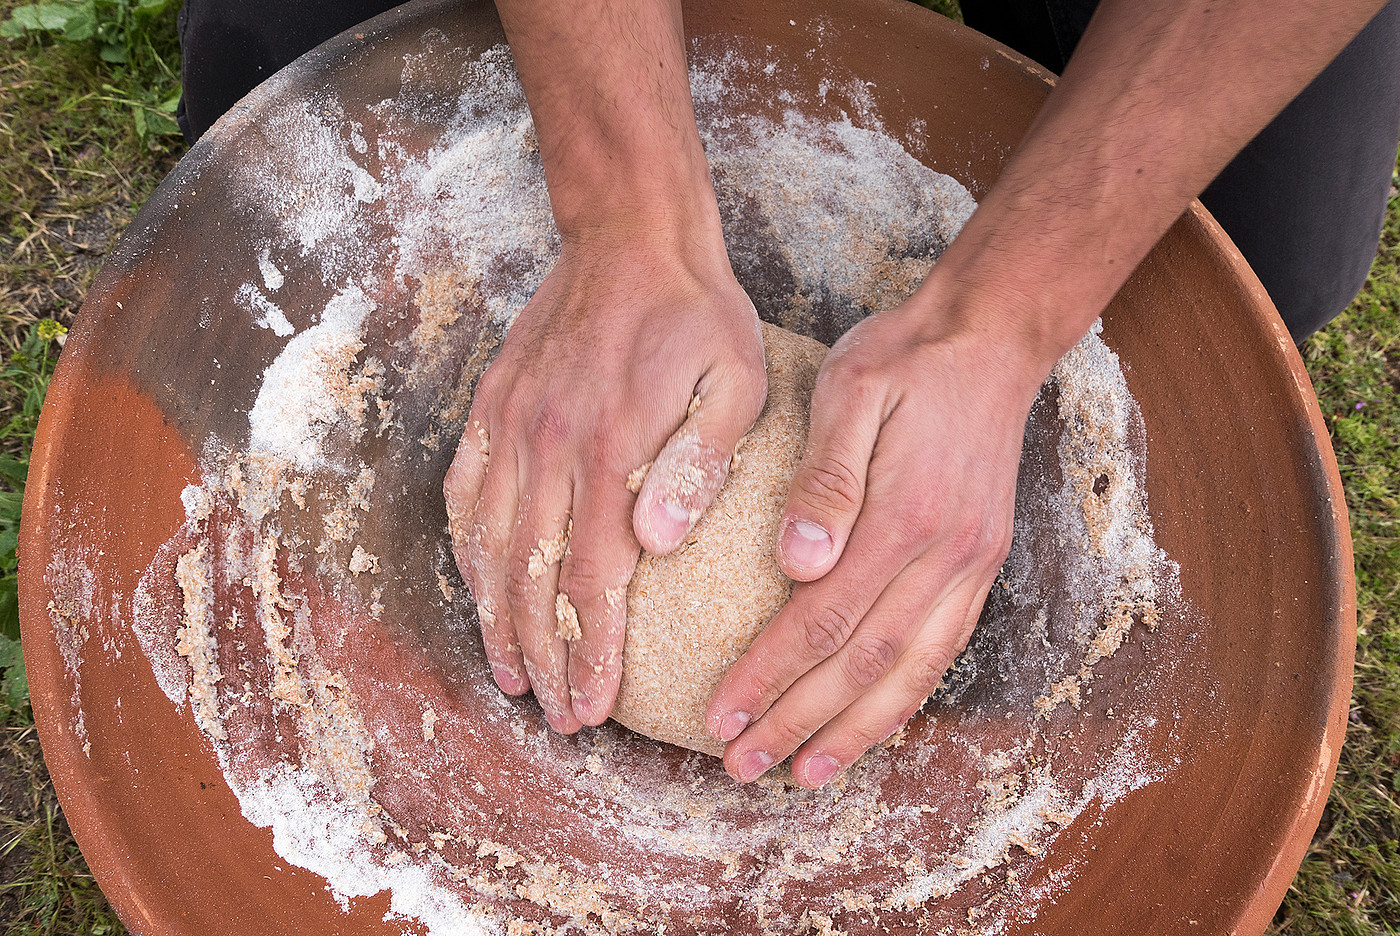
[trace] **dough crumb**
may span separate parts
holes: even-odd
[[[654,463],[653,461],[648,461],[631,472],[628,477],[626,483],[627,490],[632,493],[639,493],[643,484],[645,477]]]
[[[427,708],[422,715],[422,734],[425,741],[430,741],[434,739],[435,735],[435,724],[439,717],[432,708]]]
[[[532,579],[536,579],[543,575],[551,566],[559,562],[565,554],[572,529],[572,522],[570,518],[566,527],[553,538],[547,540],[542,538],[538,541],[537,548],[533,550],[528,562],[528,573]]]
[[[358,543],[355,547],[348,565],[349,570],[356,575],[365,572],[377,574],[380,570],[378,557],[364,550]]]
[[[581,629],[577,613],[568,596],[565,592],[559,591],[556,597],[557,634],[566,641],[571,642],[582,637]]]

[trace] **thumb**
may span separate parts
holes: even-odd
[[[662,556],[678,547],[717,494],[726,479],[737,445],[759,416],[766,393],[766,372],[749,370],[714,379],[707,375],[701,382],[690,403],[688,415],[679,429],[672,435],[644,477],[633,512],[634,533],[644,550]]]
[[[864,502],[867,471],[881,423],[876,412],[852,412],[833,394],[823,393],[825,383],[819,379],[813,398],[807,448],[791,482],[778,537],[777,558],[781,570],[794,581],[806,582],[821,578],[837,563]]]

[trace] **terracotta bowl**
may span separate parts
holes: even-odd
[[[1164,576],[1159,618],[1134,617],[1122,645],[1059,703],[1042,704],[1074,605],[1058,563],[1069,553],[1039,498],[1061,481],[1056,446],[1067,430],[1050,386],[1033,413],[1017,502],[1023,579],[1010,567],[955,678],[893,744],[876,750],[844,787],[810,794],[776,780],[735,788],[712,761],[608,726],[567,738],[548,733],[532,700],[505,700],[489,682],[471,604],[450,561],[440,489],[473,382],[502,332],[494,308],[529,287],[552,243],[548,226],[472,268],[464,243],[416,223],[464,204],[420,171],[469,143],[510,138],[525,148],[498,25],[491,5],[419,0],[328,42],[258,88],[196,145],[142,210],[92,289],[54,376],[35,445],[21,536],[21,620],[35,716],[61,804],[98,882],[133,932],[145,934],[580,932],[1262,933],[1298,866],[1333,779],[1350,693],[1355,611],[1348,526],[1337,468],[1304,367],[1262,288],[1220,229],[1198,205],[1184,215],[1136,272],[1103,319],[1136,405],[1126,431]],[[982,36],[905,2],[703,3],[685,12],[698,74],[727,70],[733,81],[701,108],[712,129],[805,118],[887,141],[981,196],[1051,88],[1046,72]],[[724,204],[736,269],[763,313],[831,341],[861,309],[821,300],[794,318],[793,277],[739,188]],[[325,367],[351,401],[318,422],[297,421],[296,373],[271,392],[273,365],[309,335],[331,342],[299,363]],[[316,435],[318,447],[258,505],[257,421],[271,412]],[[482,241],[525,225],[539,201],[478,206]],[[1037,603],[1014,597],[1026,581],[1040,582]]]

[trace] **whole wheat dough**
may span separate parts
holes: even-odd
[[[769,385],[766,404],[717,497],[679,549],[664,558],[644,553],[629,585],[621,686],[612,715],[621,724],[651,737],[714,755],[722,754],[723,745],[708,735],[703,716],[717,683],[788,599],[792,583],[778,569],[774,552],[781,512],[807,436],[811,391],[827,348],[819,342],[766,323],[762,326]]]

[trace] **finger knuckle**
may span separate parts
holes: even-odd
[[[1009,552],[1012,532],[1011,523],[998,514],[987,512],[969,521],[962,530],[959,537],[963,557],[969,566],[990,569],[999,567]]]
[[[516,438],[530,426],[534,407],[532,398],[518,391],[508,395],[496,404],[497,413],[491,421],[491,431],[493,440],[498,436],[510,438]]]
[[[540,584],[536,578],[530,575],[528,564],[528,556],[514,556],[508,565],[505,578],[506,598],[512,608],[525,609],[533,606],[540,593]]]
[[[744,357],[740,362],[736,378],[736,384],[739,389],[741,397],[755,412],[761,407],[766,397],[768,386],[767,372],[762,355]]]
[[[812,655],[824,659],[834,654],[846,643],[858,622],[858,615],[841,605],[826,605],[812,610],[801,619],[800,632],[805,649]]]
[[[586,644],[574,644],[570,650],[571,683],[585,689],[615,684],[620,673],[619,656],[616,647],[611,644],[600,647],[592,647]]]
[[[595,430],[588,444],[589,464],[595,468],[610,474],[619,470],[631,470],[636,465],[627,465],[624,453],[625,447],[621,433],[616,428],[621,422],[621,418],[615,414],[606,411],[599,414],[599,426]]]
[[[825,458],[810,465],[803,471],[797,487],[798,497],[808,505],[828,515],[846,516],[858,510],[862,500],[863,491],[858,474],[849,466],[834,458]]]
[[[913,484],[910,488],[892,531],[892,538],[905,546],[922,550],[931,545],[938,536],[938,531],[946,521],[946,505],[937,488],[927,485]]]
[[[449,533],[454,544],[465,544],[473,527],[473,507],[458,487],[450,486],[445,481],[444,488],[444,504]]]
[[[560,711],[567,705],[568,695],[563,683],[548,666],[542,666],[541,661],[533,660],[526,654],[524,661],[525,669],[537,698],[546,712]]]
[[[570,437],[572,430],[568,407],[553,401],[548,401],[541,404],[536,411],[530,425],[530,434],[535,450],[544,456],[561,450]]]
[[[816,726],[808,726],[790,717],[770,718],[771,724],[765,724],[766,734],[770,741],[766,746],[770,751],[787,753],[794,750],[807,741],[816,730]]]
[[[445,499],[452,505],[458,499],[458,491],[470,484],[470,473],[464,461],[460,446],[444,477],[443,484],[443,491]]]
[[[864,720],[850,725],[847,730],[847,736],[843,749],[845,758],[853,760],[878,743],[887,735],[889,730],[888,726],[872,723]]]
[[[567,593],[575,604],[592,604],[601,600],[606,604],[609,593],[613,593],[626,582],[626,570],[611,568],[588,552],[569,552],[560,574],[560,590]]]
[[[988,565],[993,568],[998,567],[1003,563],[1010,552],[1014,533],[1013,523],[1008,519],[997,518],[988,522],[985,530],[986,546],[986,552],[989,560]]]
[[[870,412],[879,410],[885,401],[887,390],[876,368],[858,356],[843,354],[828,358],[828,362],[819,373],[813,397],[819,394],[824,397],[830,394],[840,397],[842,403],[854,412]]]
[[[929,695],[938,684],[955,659],[960,649],[952,640],[927,647],[910,654],[906,664],[903,668],[905,684],[911,694],[921,697]]]
[[[505,555],[508,549],[508,541],[505,532],[489,524],[477,522],[472,525],[470,536],[467,543],[468,553],[474,566],[484,566]]]
[[[479,408],[486,408],[497,400],[500,395],[504,385],[503,368],[489,367],[477,380],[472,396],[472,417],[477,417]]]
[[[980,515],[959,523],[952,532],[948,540],[947,551],[955,560],[959,566],[971,565],[985,556],[989,540],[983,519]]]
[[[473,573],[470,552],[466,547],[465,543],[455,530],[452,534],[453,541],[451,545],[451,551],[453,562],[470,594],[473,590]]]
[[[899,647],[889,634],[857,634],[847,645],[843,663],[846,677],[854,688],[862,689],[874,684],[890,670],[898,656]]]

